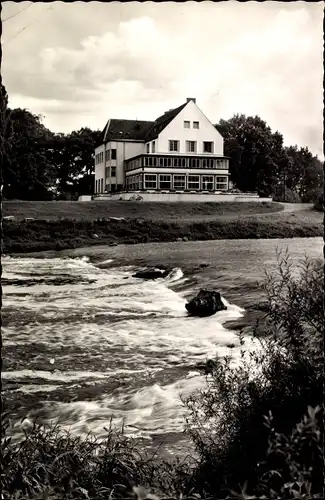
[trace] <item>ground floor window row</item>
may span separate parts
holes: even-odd
[[[228,159],[202,158],[167,157],[149,156],[145,157],[137,158],[133,160],[129,160],[125,162],[125,170],[128,171],[147,166],[148,167],[160,167],[191,168],[222,169],[224,170],[229,168]]]
[[[213,191],[218,190],[223,191],[228,190],[228,176],[200,175],[171,174],[137,174],[139,175],[128,176],[126,179],[126,189],[129,190],[154,189],[165,190],[174,190]]]

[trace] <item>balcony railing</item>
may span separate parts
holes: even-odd
[[[204,169],[229,170],[229,163],[228,159],[220,158],[187,157],[177,156],[178,157],[151,155],[146,155],[125,161],[125,171],[130,171],[145,167],[167,168]]]

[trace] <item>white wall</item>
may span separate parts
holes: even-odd
[[[95,149],[95,157],[94,161],[96,162],[96,155],[100,153],[103,153],[103,160],[101,163],[97,164],[95,162],[95,176],[94,193],[95,191],[96,181],[99,179],[103,179],[103,184],[104,188],[103,188],[105,191],[105,151],[104,144],[101,145]]]
[[[272,202],[272,198],[259,198],[258,196],[246,195],[248,196],[243,195],[239,196],[235,194],[216,194],[212,193],[208,194],[202,193],[155,193],[133,192],[128,192],[124,193],[119,193],[96,198],[96,200],[108,201],[111,200],[128,200],[141,195],[143,202],[149,201],[162,202],[235,202]]]
[[[223,138],[213,125],[193,101],[190,101],[185,107],[159,135],[158,140],[156,140],[156,152],[163,153],[169,152],[169,140],[180,140],[180,148],[179,153],[184,154],[188,154],[186,150],[186,140],[197,142],[197,154],[203,154],[203,141],[214,143],[213,155],[223,155]],[[199,129],[193,129],[193,121],[199,121]],[[184,128],[184,121],[190,121],[190,128],[188,129]]]
[[[117,157],[116,161],[117,173],[117,184],[124,184],[124,160],[128,159],[143,153],[144,151],[144,143],[138,142],[113,142],[106,145],[108,149],[112,148],[117,150]]]
[[[106,150],[112,149],[116,149],[116,160],[107,160],[105,163],[105,146],[104,144],[100,146],[95,149],[95,156],[103,151],[104,155],[104,161],[99,164],[95,165],[95,186],[96,184],[96,180],[103,178],[104,189],[105,191],[105,185],[110,183],[109,179],[105,179],[105,167],[109,167],[116,166],[116,177],[111,178],[111,184],[124,184],[124,179],[123,164],[124,160],[143,153],[144,151],[144,144],[141,142],[122,142],[112,141],[106,144]]]

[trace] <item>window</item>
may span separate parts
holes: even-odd
[[[101,188],[100,189],[102,194],[103,192],[103,177],[101,180]]]
[[[174,175],[173,178],[173,188],[176,190],[185,190],[185,175]]]
[[[184,121],[184,128],[185,128],[189,129],[190,127],[190,121]]]
[[[189,190],[199,190],[200,188],[200,176],[196,175],[189,175],[188,178],[188,186],[187,186]]]
[[[203,142],[203,152],[206,153],[213,153],[213,142]]]
[[[215,160],[210,158],[204,158],[206,159],[202,159],[202,164],[203,168],[213,169],[215,166]]]
[[[178,152],[179,150],[179,141],[175,140],[169,140],[169,151],[172,152]]]
[[[145,174],[144,177],[144,185],[145,189],[156,189],[157,187],[157,175],[155,174]]]
[[[171,175],[169,174],[165,175],[159,175],[159,189],[167,190],[171,189]]]
[[[171,160],[173,159],[169,158],[164,158],[164,167],[170,167],[171,165]]]
[[[116,160],[117,155],[116,154],[116,149],[111,149],[111,158],[112,160]]]
[[[179,167],[186,168],[186,159],[184,158],[174,158],[173,163],[174,167]]]
[[[202,176],[202,190],[208,190],[210,191],[214,189],[214,177],[212,176]]]
[[[155,153],[155,142],[152,142],[152,153]]]
[[[227,160],[219,160],[218,158],[217,163],[217,169],[226,169],[227,171],[228,167],[228,163]]]
[[[146,153],[150,153],[150,144],[148,144],[150,143],[146,144]]]
[[[195,129],[199,129],[199,122],[195,121],[193,123],[193,128]]]
[[[196,152],[196,141],[186,141],[186,148],[187,152],[194,153]]]
[[[139,188],[139,175],[134,175],[129,178],[129,186],[130,190],[138,190]]]
[[[228,177],[226,176],[217,176],[216,179],[216,190],[227,190],[228,188]]]
[[[110,159],[110,150],[106,150],[106,161],[109,161]]]
[[[105,177],[108,178],[110,177],[110,167],[106,167],[105,170]]]
[[[157,158],[155,157],[146,157],[145,160],[145,166],[147,166],[151,167],[156,166],[157,162]]]
[[[189,161],[189,168],[200,168],[200,159],[198,158],[190,158]]]
[[[113,166],[111,168],[111,177],[116,177],[116,168],[117,167]]]

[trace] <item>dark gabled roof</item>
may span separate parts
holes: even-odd
[[[157,138],[159,134],[180,112],[188,103],[187,102],[176,108],[171,110],[165,113],[161,116],[156,119],[144,140],[147,142]]]
[[[154,122],[150,121],[129,120],[123,119],[111,119],[106,125],[103,132],[103,142],[107,142],[113,140],[133,140],[144,140],[146,135],[148,131],[152,126]],[[109,122],[109,126],[105,139],[105,130]]]
[[[146,142],[157,138],[159,134],[179,113],[187,104],[187,102],[180,106],[165,113],[154,121],[124,120],[126,119],[112,119],[108,121],[102,133],[102,142],[108,142],[114,140],[138,140]],[[105,138],[105,132],[108,125],[108,129]]]

